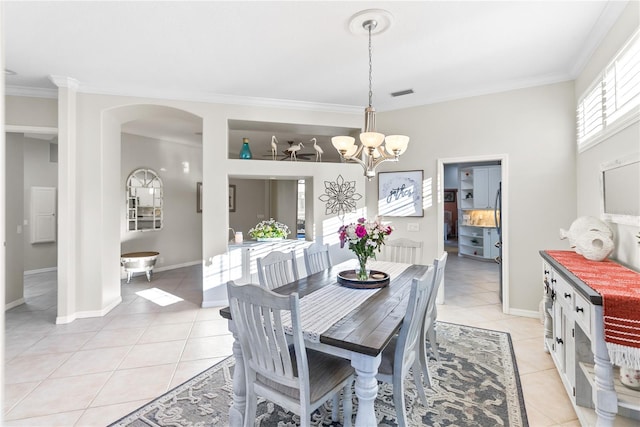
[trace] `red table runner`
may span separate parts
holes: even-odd
[[[605,338],[609,352],[611,362],[617,365],[623,365],[636,369],[640,369],[640,273],[636,272],[610,260],[599,261],[591,261],[572,251],[549,250],[545,252],[557,261],[582,281],[602,296]]]

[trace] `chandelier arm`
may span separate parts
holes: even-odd
[[[362,153],[363,147],[362,145],[359,145],[356,151],[352,155],[348,156],[346,154],[341,156],[346,160],[350,160],[357,159],[359,158],[361,153]]]

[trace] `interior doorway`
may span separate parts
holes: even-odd
[[[442,203],[438,203],[438,225],[439,235],[438,252],[446,250],[452,255],[464,256],[482,262],[499,262],[498,268],[500,280],[499,293],[502,303],[503,312],[507,313],[509,305],[508,207],[508,156],[503,154],[438,159],[438,188]],[[445,282],[439,292],[438,299],[440,303],[444,302]],[[474,171],[478,172],[475,178],[477,187],[474,194]],[[453,220],[453,210],[457,211],[457,220]],[[480,179],[487,175],[486,184]],[[493,181],[488,177],[495,174]],[[451,199],[455,196],[455,204]],[[451,232],[455,226],[455,233]]]

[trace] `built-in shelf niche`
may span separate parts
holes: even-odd
[[[271,147],[272,136],[276,136],[278,142],[276,146],[276,161],[292,161],[286,151],[290,147],[289,140],[296,144],[302,142],[303,146],[297,153],[298,162],[316,162],[316,150],[311,139],[316,137],[316,143],[323,151],[321,158],[322,162],[340,163],[341,159],[331,142],[332,136],[349,135],[357,137],[361,129],[331,126],[253,121],[241,120],[228,120],[228,159],[238,159],[242,144],[243,138],[249,138],[249,144],[252,155],[252,160],[273,160],[272,145]]]

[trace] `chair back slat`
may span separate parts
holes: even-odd
[[[258,276],[260,285],[269,289],[274,289],[299,279],[295,251],[285,253],[278,251],[273,251],[263,258],[257,258]]]
[[[445,251],[441,257],[434,260],[434,265],[435,273],[433,279],[433,285],[434,289],[428,303],[425,319],[425,326],[428,327],[436,321],[437,315],[437,307],[436,300],[439,289],[443,281],[446,262],[449,254]]]
[[[296,324],[299,330],[299,316],[293,316],[293,306],[299,310],[297,293],[285,296],[276,294],[257,285],[250,284],[239,286],[230,281],[227,286],[232,317],[237,328],[244,359],[246,364],[256,373],[284,385],[297,389],[301,388],[300,378],[294,375],[294,367],[282,321],[282,312],[287,311],[291,312],[292,324]],[[294,343],[296,350],[296,358],[306,366],[306,351],[303,342]],[[301,346],[300,353],[297,346]]]
[[[414,264],[421,264],[423,242],[416,241],[404,238],[399,238],[397,239],[387,241],[382,247],[381,255],[380,259],[385,261],[394,262]]]
[[[395,363],[394,369],[400,369],[404,366],[410,365],[419,355],[419,343],[421,343],[421,332],[424,317],[428,302],[433,289],[434,266],[430,266],[427,271],[420,278],[414,278],[412,282],[408,306],[398,338],[396,346],[394,358],[398,363]]]
[[[317,244],[313,244],[304,250],[304,257],[306,270],[308,275],[316,273],[328,269],[333,265],[329,253],[329,245],[327,244],[321,245]]]

